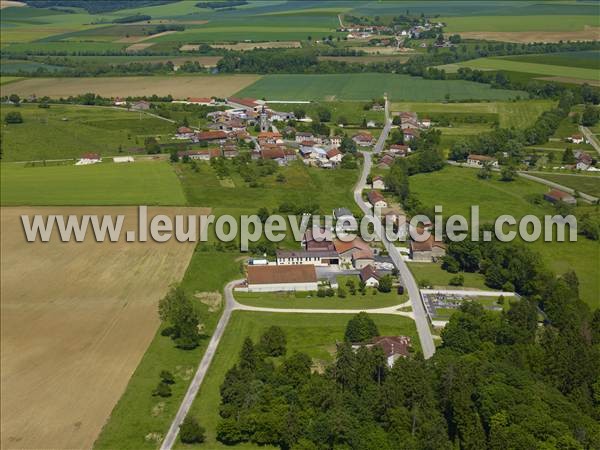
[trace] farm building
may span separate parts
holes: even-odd
[[[97,153],[84,153],[76,163],[75,165],[87,165],[99,163],[102,161],[101,156]]]
[[[360,267],[354,267],[360,269],[366,265],[373,263],[373,252],[369,245],[365,241],[358,237],[356,237],[351,241],[347,242],[337,239],[334,242],[335,249],[339,256],[339,260],[340,264],[350,266],[354,265],[355,259],[359,262]]]
[[[492,157],[484,155],[470,154],[467,158],[467,164],[471,166],[478,167],[483,167],[486,163],[494,167],[498,167],[498,161]]]
[[[227,134],[223,131],[208,131],[196,133],[194,140],[198,142],[220,141],[224,142],[227,138]]]
[[[557,189],[553,189],[545,194],[544,193],[544,198],[548,201],[552,203],[556,203],[561,202],[571,205],[576,205],[577,201],[575,197],[565,192],[561,191]]]
[[[404,336],[378,336],[365,343],[353,343],[351,348],[355,351],[362,347],[371,348],[375,346],[380,347],[383,351],[386,357],[386,361],[389,368],[392,368],[396,360],[400,358],[407,358],[409,355],[409,349],[411,345],[411,341],[410,337]]]
[[[317,277],[314,265],[267,265],[257,266],[253,265],[247,267],[247,287],[249,292],[303,291],[314,291],[318,289]]]
[[[276,254],[278,265],[298,265],[309,264],[319,266],[337,265],[339,261],[338,255],[335,251],[329,250],[317,251],[297,250],[299,251],[278,250]]]
[[[202,105],[206,106],[213,105],[215,104],[215,100],[212,98],[198,98],[190,97],[186,100],[188,104],[198,105]]]
[[[314,229],[310,228],[305,231],[302,242],[302,246],[308,251],[334,251],[335,247],[333,241],[333,234],[331,231],[324,228],[318,228]]]
[[[132,163],[134,162],[134,158],[131,156],[122,156],[118,157],[113,157],[113,162],[116,163]]]
[[[420,242],[411,240],[410,245],[410,256],[413,261],[426,262],[430,262],[435,261],[445,255],[446,251],[446,247],[444,243],[435,241],[432,234],[426,241]]]

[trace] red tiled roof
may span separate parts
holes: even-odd
[[[209,131],[207,132],[201,132],[196,135],[198,140],[209,140],[226,139],[227,137],[227,133],[223,131]]]
[[[228,98],[227,100],[228,104],[229,102],[239,104],[248,107],[253,108],[257,106],[258,106],[258,104],[255,99],[247,98]]]
[[[383,195],[378,191],[370,191],[367,195],[369,202],[373,205],[378,202],[381,201],[385,201],[385,199]]]
[[[355,237],[352,241],[347,242],[336,239],[334,243],[335,248],[338,253],[341,254],[353,249],[365,251],[372,251],[369,245],[364,240],[359,237]]]
[[[362,281],[366,282],[369,278],[374,278],[378,280],[379,280],[380,276],[376,269],[375,269],[373,265],[370,264],[362,268],[360,272],[360,277]]]
[[[193,103],[212,103],[214,99],[210,98],[195,98],[189,97],[188,100],[188,102]]]
[[[333,148],[327,152],[327,158],[331,159],[332,158],[336,156],[341,154],[341,153],[337,148]]]
[[[573,196],[565,192],[561,191],[557,189],[552,189],[545,195],[551,197],[557,200],[563,200],[575,198]]]
[[[85,153],[81,155],[81,159],[84,159],[97,160],[101,159],[99,154],[97,153]]]
[[[469,156],[468,154],[468,159],[474,160],[485,161],[492,161],[495,159],[491,157],[484,155],[470,154]]]
[[[314,265],[268,265],[266,266],[248,266],[247,271],[247,278],[248,284],[268,284],[291,283],[302,283],[317,282],[317,277]]]

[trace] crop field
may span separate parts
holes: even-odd
[[[3,267],[1,280],[2,418],[1,448],[90,448],[106,419],[122,394],[158,327],[157,303],[171,283],[181,278],[194,250],[193,243],[181,244],[174,240],[168,243],[96,243],[92,237],[80,243],[61,243],[56,235],[49,243],[27,243],[24,239],[20,221],[20,214],[125,214],[125,227],[137,229],[135,207],[14,208],[2,207],[1,212],[1,238]],[[151,214],[177,214],[185,211],[173,208],[156,208]],[[199,214],[207,210],[193,209],[194,213]]]
[[[516,55],[501,57],[501,59],[506,60],[539,64],[545,64],[553,66],[562,66],[584,68],[600,70],[600,50],[591,50],[589,51],[561,52],[557,53],[547,54]]]
[[[143,147],[145,138],[149,136],[163,136],[175,132],[175,125],[169,122],[149,115],[112,108],[66,105],[53,105],[49,108],[40,108],[36,105],[22,105],[18,109],[24,119],[22,124],[2,125],[3,143],[3,161],[18,161],[69,158],[78,158],[85,152],[98,152],[102,156],[117,155],[122,151],[125,155],[129,149]],[[1,118],[17,108],[5,105],[0,112]]]
[[[598,33],[598,29],[592,29],[599,26],[594,14],[584,15],[555,14],[553,15],[500,15],[478,16],[448,17],[443,17],[438,20],[447,24],[445,31],[449,33],[476,32],[501,32],[505,33],[524,32],[544,32],[568,35],[563,33],[576,33],[582,31],[588,31]]]
[[[447,94],[453,100],[507,100],[518,96],[525,97],[525,92],[492,89],[487,85],[461,80],[427,80],[420,78],[403,75],[372,73],[364,74],[304,75],[266,75],[251,85],[238,92],[235,96],[258,98],[265,98],[269,100],[313,100],[317,101],[352,100],[367,100],[382,96],[385,91],[393,101],[443,101]]]
[[[0,166],[1,205],[8,205],[186,205],[182,188],[172,168],[166,161],[137,161],[133,163],[119,164],[106,162],[85,166],[71,166],[25,167],[21,164],[3,162]]]
[[[209,164],[203,163],[198,164],[198,172],[194,172],[185,164],[179,165],[178,174],[184,189],[189,204],[225,208],[253,208],[257,209],[264,206],[270,209],[276,208],[283,202],[289,202],[293,204],[305,204],[310,201],[318,204],[323,211],[328,213],[334,208],[342,206],[351,208],[354,203],[352,193],[352,186],[356,183],[358,176],[357,171],[348,169],[325,170],[307,167],[301,162],[297,162],[286,167],[279,167],[277,174],[283,174],[286,179],[285,183],[277,182],[275,174],[259,179],[260,187],[250,188],[240,175],[232,170],[230,175],[231,183],[225,186],[219,180],[214,170]]]
[[[46,96],[56,98],[73,96],[90,92],[106,97],[126,96],[145,96],[150,92],[159,96],[171,95],[177,99],[185,99],[191,94],[201,97],[225,97],[229,96],[262,78],[258,75],[220,75],[216,76],[163,76],[129,77],[81,78],[42,78],[28,79],[7,85],[2,90],[2,95],[9,95],[15,93],[23,97],[34,94],[39,97]]]
[[[535,121],[544,111],[552,109],[555,102],[551,100],[528,100],[526,101],[499,102],[459,103],[431,103],[409,102],[393,102],[391,106],[392,112],[403,111],[412,111],[416,112],[420,115],[438,113],[485,114],[493,114],[497,115],[501,127],[509,127],[523,128],[532,125]]]
[[[226,371],[236,363],[244,338],[249,335],[254,341],[271,325],[280,326],[287,335],[287,353],[292,354],[296,351],[305,353],[312,357],[315,367],[320,370],[333,359],[336,342],[343,340],[345,327],[352,315],[342,314],[301,314],[261,313],[237,311],[233,313],[230,321],[196,399],[192,405],[191,412],[207,430],[207,443],[197,448],[229,448],[215,441],[215,429],[219,419],[218,413],[220,401],[219,388],[224,379]],[[404,317],[372,314],[372,317],[382,335],[407,335],[412,337],[413,344],[417,350],[419,346],[414,322]],[[178,441],[176,448],[195,448],[181,445]],[[242,446],[243,449],[257,447],[251,446]]]
[[[554,214],[554,210],[548,202],[538,205],[531,202],[550,189],[541,184],[519,178],[509,183],[499,181],[496,174],[492,180],[480,180],[477,176],[477,170],[457,167],[446,167],[442,171],[426,174],[415,175],[410,178],[410,188],[420,201],[429,206],[439,205],[443,206],[443,216],[448,217],[454,213],[470,218],[470,205],[479,205],[481,223],[493,221],[502,214],[510,214],[517,219],[529,213],[540,217],[545,214]],[[594,307],[599,307],[597,292],[600,287],[600,265],[597,257],[600,247],[598,243],[579,236],[578,241],[561,243],[540,241],[530,244],[535,250],[541,253],[547,265],[558,274],[574,269],[579,277],[582,300]],[[589,262],[596,261],[595,265]],[[436,282],[437,278],[430,281]]]
[[[516,72],[523,72],[547,76],[566,77],[594,81],[598,80],[598,69],[561,65],[554,65],[512,60],[492,57],[493,58],[481,58],[456,64],[460,66],[474,69],[493,70],[504,70]]]

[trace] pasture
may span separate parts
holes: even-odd
[[[485,114],[493,114],[498,116],[500,127],[509,127],[523,128],[532,125],[535,121],[543,112],[552,108],[555,102],[551,100],[528,100],[526,101],[499,102],[457,103],[435,103],[413,102],[394,102],[390,105],[393,112],[402,111],[413,111],[423,116],[429,114],[438,113]]]
[[[537,172],[531,174],[537,177],[545,179],[568,187],[593,196],[600,197],[600,176],[596,175],[573,174],[559,173],[551,173]]]
[[[541,217],[546,214],[555,214],[554,208],[548,203],[535,204],[535,200],[540,198],[549,188],[541,184],[519,178],[512,182],[503,182],[498,180],[499,174],[495,174],[492,180],[482,180],[477,177],[477,170],[457,167],[446,167],[441,171],[425,174],[420,174],[410,177],[410,189],[424,205],[430,206],[439,205],[443,206],[443,214],[446,218],[453,214],[460,214],[470,219],[470,205],[479,205],[481,223],[487,222],[492,223],[500,215],[509,214],[518,219],[529,213]],[[579,278],[581,299],[593,307],[598,307],[598,289],[600,289],[600,261],[598,260],[599,244],[580,236],[577,242],[545,242],[541,240],[530,244],[534,250],[540,252],[547,266],[559,275],[569,270],[575,270]],[[432,282],[440,282],[432,275]]]
[[[218,413],[220,401],[219,388],[223,381],[227,370],[235,364],[244,339],[248,335],[256,342],[262,332],[272,325],[279,326],[286,332],[287,344],[287,354],[291,355],[296,351],[308,354],[313,360],[315,370],[321,370],[333,360],[336,342],[343,340],[345,327],[352,315],[342,314],[301,314],[261,313],[237,311],[233,314],[203,383],[190,411],[207,430],[207,442],[202,446],[190,448],[204,448],[219,449],[228,447],[218,443],[215,438],[215,429],[219,419]],[[419,350],[419,343],[414,322],[404,317],[371,314],[382,335],[407,335],[412,337],[413,346]],[[176,448],[189,448],[178,442]],[[257,448],[254,446],[242,446],[241,448]]]
[[[18,110],[23,118],[23,123],[6,125],[2,122],[3,146],[3,161],[22,161],[47,159],[76,158],[87,152],[97,152],[103,156],[123,154],[134,148],[143,148],[145,138],[150,136],[155,137],[166,136],[175,132],[176,125],[162,119],[137,112],[114,108],[67,105],[53,105],[49,108],[40,108],[35,104],[21,106],[17,109],[10,106],[3,106],[0,112],[2,121],[7,113]]]
[[[436,102],[443,101],[448,94],[451,100],[508,100],[517,96],[526,97],[525,92],[496,89],[491,89],[489,85],[460,80],[426,80],[421,78],[404,75],[373,73],[364,74],[288,75],[267,75],[237,93],[237,97],[265,98],[269,100],[303,100],[326,101],[349,100],[367,100],[382,96],[385,91],[393,101],[411,101]]]
[[[166,161],[137,161],[133,163],[121,164],[106,162],[85,166],[66,165],[41,167],[26,167],[22,164],[10,163],[0,163],[1,204],[5,206],[10,205],[185,205],[186,201],[180,184],[172,168]]]
[[[195,247],[192,243],[181,244],[174,240],[167,243],[148,242],[144,243],[98,243],[90,236],[82,243],[61,243],[56,232],[49,243],[26,243],[20,223],[20,214],[125,214],[124,229],[136,229],[136,207],[12,208],[2,207],[1,212],[1,239],[3,267],[1,279],[2,419],[1,448],[90,448],[143,356],[158,327],[157,304],[170,284],[181,279]],[[207,213],[202,209],[158,208],[148,211],[152,214]]]
[[[559,66],[576,67],[600,70],[600,50],[591,50],[589,51],[559,52],[558,53],[544,54],[516,55],[501,57],[501,59],[520,62],[525,62],[539,64],[545,64],[553,66]]]
[[[450,273],[444,270],[439,263],[428,263],[412,262],[414,263],[407,263],[418,284],[430,286],[435,289],[461,289],[449,284],[450,279],[461,274],[464,278],[464,287],[469,288],[485,290],[489,290],[484,281],[484,276],[478,273],[474,273],[460,272],[456,274]]]
[[[73,96],[90,92],[106,97],[120,97],[153,95],[164,96],[171,95],[177,99],[184,99],[192,95],[202,97],[226,97],[230,96],[260,79],[260,75],[220,75],[208,76],[171,76],[119,77],[81,78],[40,78],[28,79],[3,86],[2,95],[8,95],[15,93],[23,97],[34,94],[39,97],[46,96],[56,98]]]

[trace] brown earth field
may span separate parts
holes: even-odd
[[[120,397],[158,328],[157,303],[172,283],[181,280],[194,250],[194,243],[180,243],[174,240],[164,243],[95,242],[91,237],[80,243],[61,243],[54,234],[49,243],[26,243],[21,226],[20,214],[125,214],[123,230],[136,229],[137,214],[135,207],[17,207],[1,209],[1,253],[2,263],[0,293],[1,331],[1,421],[0,447],[4,449],[77,449],[90,448]],[[156,214],[206,214],[209,210],[198,208],[149,207],[149,217]]]
[[[261,78],[261,75],[201,75],[199,76],[161,76],[127,77],[66,78],[35,78],[23,80],[2,86],[2,95],[10,95],[14,93],[24,97],[34,94],[39,97],[48,96],[53,98],[66,97],[92,92],[105,97],[128,96],[150,96],[154,94],[161,96],[171,95],[178,100],[192,96],[203,97],[228,97],[241,90]]]
[[[600,27],[585,27],[585,30],[571,31],[550,31],[504,32],[487,32],[483,31],[471,32],[461,32],[459,33],[463,39],[476,39],[520,43],[543,42],[576,41],[600,40]]]

